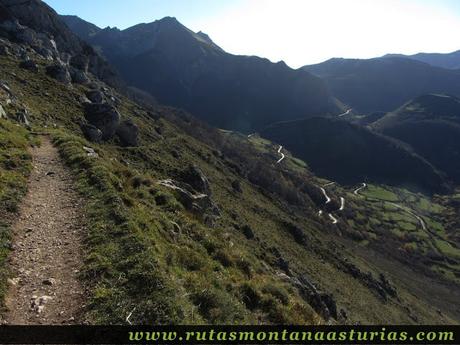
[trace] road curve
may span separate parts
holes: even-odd
[[[419,222],[423,230],[427,230],[426,224],[424,220],[414,212],[413,211],[403,207],[400,205],[393,203],[388,203],[406,212],[416,218]]]
[[[357,195],[358,195],[359,191],[362,190],[362,189],[367,187],[367,184],[366,183],[362,183],[362,186],[360,187],[355,190],[354,189],[354,194]]]
[[[352,108],[349,109],[345,112],[341,114],[338,115],[338,117],[340,117],[348,115],[352,110]]]
[[[337,224],[338,222],[338,221],[330,212],[328,215],[332,222],[332,224]]]
[[[319,187],[321,190],[325,198],[326,199],[325,204],[329,204],[327,203],[331,202],[331,198],[328,196],[326,191],[323,187]]]
[[[281,151],[283,148],[284,147],[280,145],[278,151],[277,151],[281,156],[281,158],[275,163],[279,164],[285,157],[285,156]]]
[[[340,197],[341,203],[341,207],[340,205],[339,211],[343,211],[345,207],[345,199],[342,197]]]

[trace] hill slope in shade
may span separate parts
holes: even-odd
[[[420,95],[428,93],[444,93],[456,95],[460,95],[460,72],[432,66],[425,63],[405,58],[378,58],[365,60],[353,59],[331,59],[320,64],[302,67],[303,69],[323,78],[327,83],[335,97],[354,108],[355,111],[368,113],[379,111],[391,111],[401,106],[406,102]]]
[[[460,99],[456,97],[443,95],[430,94],[418,97],[393,112],[389,113],[384,117],[371,125],[376,130],[410,144],[414,150],[434,164],[438,169],[443,171],[453,180],[458,184],[460,180]]]
[[[152,23],[137,25],[121,31],[115,28],[101,29],[89,35],[83,21],[79,22],[73,17],[63,16],[63,20],[82,38],[88,41],[112,63],[129,84],[149,92],[162,103],[178,106],[191,111],[195,115],[215,126],[249,132],[276,121],[293,119],[323,114],[340,112],[322,80],[304,71],[293,70],[282,62],[276,63],[254,56],[237,56],[226,53],[202,33],[195,33],[185,27],[174,18],[167,17]]]
[[[420,188],[429,191],[442,191],[444,187],[443,178],[437,173],[433,167],[422,158],[410,152],[402,145],[366,129],[349,123],[345,121],[325,118],[312,118],[302,120],[273,124],[262,131],[261,135],[277,142],[283,143],[286,148],[308,163],[315,173],[346,184],[358,183],[364,181],[370,181],[408,187],[414,189]]]

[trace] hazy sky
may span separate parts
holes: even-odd
[[[172,16],[194,31],[202,31],[208,34],[214,42],[230,53],[266,57],[275,62],[283,59],[288,65],[296,68],[306,64],[317,63],[333,57],[364,58],[376,57],[388,53],[448,52],[460,49],[460,42],[456,38],[460,30],[460,1],[456,0],[109,0],[44,0],[60,14],[74,14],[101,27],[114,26],[122,29],[143,22],[150,22],[165,16]]]

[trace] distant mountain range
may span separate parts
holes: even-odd
[[[128,84],[150,93],[161,103],[182,107],[215,126],[247,132],[255,130],[274,122],[328,114],[339,114],[341,110],[321,79],[305,71],[291,69],[284,62],[273,63],[266,59],[252,56],[237,56],[225,52],[204,33],[194,33],[170,16],[148,24],[139,24],[124,30],[113,28],[101,29],[75,16],[60,16],[76,34],[89,43],[112,63]]]
[[[367,113],[378,111],[392,111],[412,99],[421,95],[429,93],[445,93],[455,95],[460,95],[460,71],[447,69],[430,65],[426,63],[407,58],[397,57],[388,57],[384,58],[364,59],[349,59],[333,58],[322,63],[301,68],[322,78],[326,81],[334,96],[353,107],[355,111]]]
[[[460,50],[449,53],[420,53],[412,55],[394,54],[388,54],[382,57],[403,57],[419,61],[424,62],[431,65],[448,69],[460,69]]]

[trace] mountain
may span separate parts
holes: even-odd
[[[281,143],[298,157],[306,161],[315,173],[341,183],[348,184],[355,184],[367,181],[407,187],[411,189],[420,189],[432,192],[438,192],[444,190],[444,181],[440,174],[424,159],[412,153],[401,144],[356,125],[340,120],[325,118],[311,118],[300,120],[273,124],[262,131],[261,135],[273,141]]]
[[[0,7],[1,12],[0,21],[0,30],[4,36],[15,41],[27,43],[34,47],[43,56],[49,59],[57,58],[65,63],[70,56],[74,57],[69,62],[79,69],[88,70],[106,82],[112,85],[119,85],[120,81],[113,69],[95,52],[93,48],[75,35],[59,18],[56,12],[46,4],[40,0],[28,0],[24,1],[10,0],[0,0]]]
[[[335,97],[354,108],[355,111],[367,113],[379,111],[391,111],[401,106],[406,102],[420,95],[430,93],[445,93],[455,95],[460,95],[460,72],[432,66],[425,63],[405,58],[398,58],[354,59],[340,59],[334,58],[322,63],[303,67],[303,69],[323,78],[327,83]]]
[[[427,159],[440,170],[445,172],[448,176],[458,184],[460,180],[460,100],[458,97],[436,94],[428,94],[416,98],[410,101],[395,111],[389,113],[379,120],[371,124],[374,129],[387,135],[398,139],[411,145],[415,151]]]
[[[456,70],[460,69],[460,50],[449,53],[418,53],[413,55],[393,54],[388,54],[384,56],[384,58],[391,57],[402,57],[411,59],[423,62],[431,65],[448,69],[452,69]]]
[[[178,22],[175,18],[167,17],[151,23],[136,25],[127,29],[108,28],[96,30],[92,25],[72,17],[61,17],[74,32],[92,45],[110,61],[130,85],[149,92],[161,103],[181,107],[213,125],[224,128],[250,132],[276,121],[294,119],[317,115],[340,112],[335,100],[331,97],[323,81],[307,72],[294,70],[282,62],[276,63],[254,56],[238,56],[227,53],[215,44],[206,34],[193,32]]]

